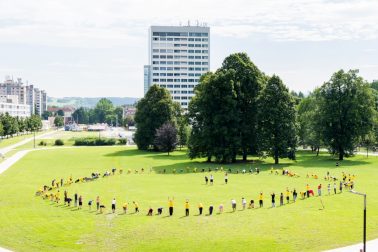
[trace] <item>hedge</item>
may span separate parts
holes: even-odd
[[[112,138],[100,138],[89,137],[85,138],[76,138],[74,144],[76,146],[104,146],[115,145],[116,143],[116,139]]]

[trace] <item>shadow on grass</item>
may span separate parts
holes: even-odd
[[[195,160],[190,161],[185,150],[178,150],[170,154],[152,151],[143,151],[135,149],[127,149],[103,155],[110,157],[133,157],[137,156],[155,160],[166,161],[170,161],[172,164],[152,167],[155,172],[159,174],[184,174],[196,172],[197,173],[204,173],[227,172],[233,174],[243,174],[244,169],[246,174],[250,174],[250,170],[256,175],[255,168],[259,168],[260,171],[266,171],[271,169],[272,166],[275,169],[290,169],[296,166],[307,168],[328,168],[326,169],[338,168],[335,163],[338,162],[340,167],[359,166],[367,164],[369,163],[366,161],[347,159],[342,161],[338,161],[337,157],[326,153],[322,153],[318,156],[314,153],[310,151],[298,151],[295,161],[284,159],[280,159],[281,164],[274,164],[272,159],[260,159],[256,156],[249,156],[249,161],[242,161],[240,157],[238,157],[238,161],[234,163],[221,164],[221,163],[208,162]]]

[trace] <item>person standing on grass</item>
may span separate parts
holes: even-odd
[[[333,186],[334,190],[334,194],[338,193],[337,192],[337,187],[335,181]]]
[[[272,208],[276,207],[275,206],[275,194],[274,191],[271,195],[271,198]]]
[[[329,183],[327,187],[328,191],[328,195],[330,195],[331,187],[331,185]]]
[[[263,206],[263,192],[260,192],[259,199],[259,207],[262,208]]]
[[[321,196],[321,190],[322,186],[320,183],[318,186],[318,196]]]
[[[297,194],[296,189],[294,189],[292,195],[293,193],[293,201],[296,202]]]
[[[81,209],[82,207],[82,199],[83,201],[81,194],[78,199],[79,203],[79,207],[77,208]]]
[[[174,205],[174,201],[173,203],[174,198],[170,199],[168,196],[168,202],[169,212],[169,216],[172,216],[173,215]]]
[[[188,198],[185,203],[185,216],[189,216],[189,203]]]
[[[281,191],[280,198],[280,206],[283,206],[284,202],[284,197],[282,192]]]
[[[236,208],[236,200],[234,199],[232,199],[231,202],[233,212],[235,212]]]
[[[226,171],[225,175],[224,180],[225,178],[225,184],[229,183],[228,182],[228,173]]]
[[[68,194],[66,189],[64,192],[64,204],[65,206],[68,198]]]
[[[116,205],[116,201],[114,197],[111,204],[112,204],[112,213],[115,213]]]
[[[222,214],[224,209],[224,208],[223,204],[220,204],[219,207],[219,214]]]
[[[310,196],[310,187],[308,183],[306,186],[306,190],[307,198],[311,197]]]
[[[199,215],[202,215],[203,209],[203,204],[201,203],[199,203],[198,206],[199,211]]]
[[[214,179],[213,175],[211,173],[210,178],[210,185],[213,185]]]
[[[56,203],[59,203],[60,199],[60,191],[58,190],[55,195]]]
[[[286,190],[286,196],[287,204],[289,204],[289,201],[290,197],[289,199],[290,195],[290,192],[288,188]]]
[[[133,201],[134,206],[135,210],[135,213],[139,212],[139,206],[137,202]]]
[[[209,177],[205,176],[205,183],[207,186],[208,182],[208,178]]]
[[[209,208],[209,215],[212,215],[213,211],[213,205],[210,205]]]
[[[245,198],[243,196],[242,201],[242,206],[243,210],[245,210],[247,202]]]
[[[100,208],[100,199],[98,195],[96,198],[96,208],[98,212]]]
[[[78,201],[78,195],[76,192],[74,195],[74,206],[77,207]]]
[[[343,187],[343,183],[341,180],[339,186],[340,193],[342,193]]]

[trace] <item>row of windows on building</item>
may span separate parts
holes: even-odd
[[[152,59],[159,59],[157,58],[164,59],[202,59],[207,60],[208,58],[208,56],[192,55],[186,56],[188,55],[158,55],[154,54],[152,57],[154,58]]]
[[[167,49],[153,49],[154,54],[155,53],[159,52],[159,50],[160,50],[160,53],[204,53],[208,54],[208,50],[179,50]]]
[[[174,71],[208,71],[208,70],[207,66],[206,68],[196,68],[188,67],[190,68],[184,67],[159,67],[161,68],[157,67],[153,67],[153,70]]]
[[[176,82],[174,83],[183,82],[199,82],[199,79],[153,79],[153,82]]]
[[[177,76],[175,77],[182,76],[186,76],[193,77],[198,76],[198,77],[202,75],[201,73],[188,73],[190,74],[186,73],[159,73],[161,74],[157,73],[153,73],[153,76]]]
[[[195,48],[193,47],[198,48],[208,48],[208,44],[180,44],[164,43],[153,43],[153,46],[156,47],[160,46],[163,47],[186,47]]]
[[[208,62],[200,62],[188,61],[190,62],[184,61],[153,61],[152,64],[155,65],[159,65],[157,64],[164,65],[208,65]]]
[[[208,38],[175,38],[159,37],[153,37],[153,41],[181,41],[198,42],[208,42]]]
[[[195,85],[176,85],[170,84],[166,85],[164,84],[160,84],[160,87],[169,88],[191,88],[193,89]]]
[[[185,32],[153,32],[152,36],[161,36],[166,37],[164,36],[179,37],[208,37],[208,33],[203,33]]]
[[[179,99],[184,100],[191,100],[192,98],[193,97],[181,96],[173,96],[173,99],[176,100],[181,100]]]

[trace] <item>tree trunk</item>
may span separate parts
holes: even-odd
[[[207,160],[206,162],[210,163],[211,161],[211,156],[209,156],[208,155]]]
[[[247,161],[247,151],[245,147],[243,147],[243,161]]]
[[[317,156],[319,156],[320,147],[318,147],[317,150]]]
[[[169,157],[169,153],[168,151],[168,155]]]
[[[279,157],[277,156],[275,156],[275,164],[279,164]]]
[[[344,157],[344,153],[342,149],[340,152],[339,150],[339,160],[342,161]]]
[[[368,150],[369,150],[368,146],[366,147],[367,151],[367,158],[368,156]]]

